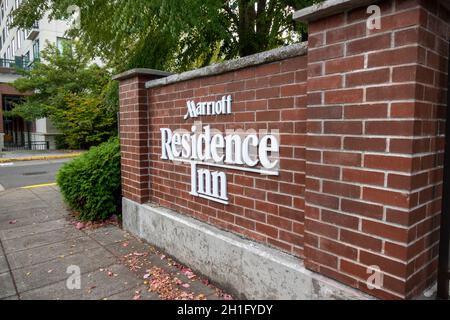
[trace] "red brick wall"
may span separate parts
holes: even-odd
[[[273,246],[298,256],[303,256],[303,234],[305,163],[304,159],[306,118],[306,55],[263,65],[251,67],[219,75],[187,81],[149,90],[150,180],[150,201],[266,244]],[[224,205],[190,195],[190,166],[181,164],[174,164],[170,161],[161,159],[161,139],[160,128],[168,127],[173,130],[180,128],[189,130],[195,121],[199,121],[223,132],[227,129],[278,129],[280,134],[280,155],[281,159],[279,176],[272,177],[232,170],[223,170],[227,173],[229,205]],[[199,118],[184,120],[187,100],[204,101],[218,100],[224,95],[232,95],[232,115],[204,116]]]
[[[308,96],[306,170],[305,249],[306,263],[308,267],[371,294],[386,298],[409,297],[420,292],[436,278],[443,151],[443,127],[448,56],[449,14],[443,7],[438,10],[437,1],[391,0],[381,2],[382,13],[381,30],[370,31],[366,27],[366,7],[350,11],[310,23],[309,30]],[[366,283],[368,277],[367,266],[377,265],[385,275],[382,290],[368,290]]]
[[[381,30],[366,29],[366,7],[335,15],[310,23],[308,56],[301,56],[213,76],[199,78],[145,90],[144,84],[150,77],[140,75],[120,82],[122,165],[123,196],[141,203],[152,202],[303,258],[308,268],[380,298],[409,298],[419,293],[436,279],[442,175],[444,132],[450,15],[437,1],[405,0],[387,0],[379,2],[382,10]],[[219,129],[279,129],[281,162],[278,178],[227,170],[229,205],[223,205],[190,195],[190,171],[188,166],[161,159],[160,128],[189,129],[194,120],[183,120],[187,100],[206,101],[218,99],[231,93],[233,100],[233,114],[198,118],[204,124]],[[383,285],[380,289],[368,290],[368,266],[377,266],[383,274]]]

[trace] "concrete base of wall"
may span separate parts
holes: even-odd
[[[215,283],[237,297],[245,299],[371,299],[367,295],[306,269],[301,260],[268,247],[239,237],[231,233],[223,231],[207,224],[179,214],[167,209],[149,204],[139,204],[123,197],[123,223],[124,229],[147,241],[151,244],[163,250],[180,262],[190,267],[197,272],[209,278]]]

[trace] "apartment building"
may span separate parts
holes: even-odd
[[[40,57],[40,53],[48,43],[60,46],[64,40],[64,35],[69,26],[67,22],[59,20],[49,20],[46,14],[41,20],[35,22],[31,29],[27,30],[10,27],[13,20],[12,12],[21,5],[22,0],[1,0],[0,5],[0,123],[0,148],[11,148],[52,149],[56,148],[55,139],[59,133],[53,126],[49,119],[45,118],[30,122],[17,117],[13,118],[4,116],[4,111],[12,109],[15,101],[21,100],[24,94],[18,92],[8,84],[12,82],[20,76],[15,71],[16,66],[30,68]]]

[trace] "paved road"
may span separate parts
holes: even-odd
[[[55,182],[56,171],[65,163],[73,159],[58,159],[60,160],[38,161],[29,161],[0,164],[0,190],[16,188],[26,186],[49,183]]]

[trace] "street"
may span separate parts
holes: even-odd
[[[63,164],[72,160],[73,159],[59,159],[57,160],[45,160],[29,161],[6,163],[0,163],[0,191],[27,186],[50,183],[54,183],[56,178],[56,174],[58,170]]]

